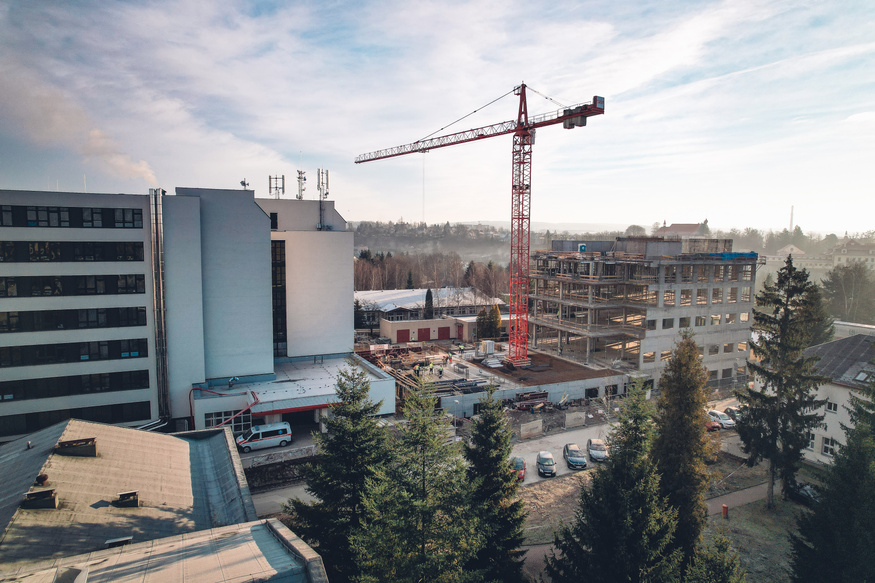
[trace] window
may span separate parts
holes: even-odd
[[[829,412],[833,413],[837,413],[838,408],[838,404],[836,402],[828,401],[826,403],[826,411]]]
[[[705,352],[704,345],[698,345],[697,348],[698,353],[700,357],[703,356],[704,356]]]
[[[735,352],[735,343],[725,343],[724,346],[724,353],[731,353]]]
[[[696,305],[706,305],[708,300],[708,289],[697,289],[696,300]]]
[[[742,281],[752,281],[753,267],[752,265],[743,265],[742,268]]]
[[[12,209],[11,205],[3,205],[0,208],[0,226],[13,226],[12,217]]]
[[[709,371],[709,376],[708,380],[709,382],[718,380],[717,376],[718,372],[717,370],[711,370],[713,371]]]
[[[661,355],[660,356],[661,361],[666,362],[671,360],[671,350],[663,350],[665,351],[661,351]]]
[[[810,432],[808,432],[806,437],[807,441],[806,449],[813,450],[814,450],[815,442],[815,437],[814,433]]]
[[[675,290],[664,290],[663,305],[666,306],[675,306]]]
[[[721,378],[725,379],[729,379],[732,378],[732,369],[731,367],[729,368],[724,368],[722,371]]]
[[[712,314],[710,317],[712,326],[716,326],[720,325],[721,321],[721,315],[719,314]]]
[[[648,352],[643,354],[643,363],[654,363],[655,361],[655,352]]]
[[[114,213],[115,225],[116,228],[142,228],[142,209],[134,209],[126,208],[124,209],[115,209]]]
[[[681,278],[682,282],[687,283],[692,282],[693,278],[693,265],[682,265],[681,268]]]
[[[738,298],[738,288],[736,287],[731,287],[727,295],[727,303],[736,303]]]
[[[218,426],[236,415],[239,411],[225,411],[221,412],[206,413],[204,417],[206,428]],[[252,425],[252,420],[251,413],[246,412],[233,419],[228,425],[235,434],[241,433],[249,429]]]
[[[677,274],[677,267],[673,265],[665,266],[665,278],[664,280],[666,284],[671,284],[676,282]]]
[[[729,266],[729,275],[728,277],[729,281],[739,281],[740,277],[740,271],[739,266],[735,265],[731,265],[733,266]]]
[[[750,302],[751,300],[751,287],[743,287],[741,293],[741,301],[744,302]]]
[[[708,345],[708,355],[711,356],[718,355],[719,353],[719,345]]]
[[[747,375],[746,365],[741,365],[736,368],[736,375],[740,377],[743,377]]]
[[[704,316],[696,316],[695,319],[695,326],[697,327],[701,327],[706,325],[706,317]]]
[[[723,302],[723,292],[722,288],[712,288],[712,304],[719,304]]]
[[[270,213],[270,221],[271,227],[270,225],[271,230],[277,230],[278,228],[278,213]]]
[[[691,318],[689,317],[682,317],[680,318],[679,319],[679,328],[689,328],[691,323]]]
[[[725,324],[734,324],[736,321],[736,314],[726,314],[725,317]]]
[[[680,292],[680,306],[688,306],[692,305],[692,289],[682,289]]]
[[[830,456],[830,457],[834,456],[838,445],[838,443],[835,439],[824,437],[823,442],[822,451],[823,455]]]
[[[714,267],[714,280],[715,282],[724,280],[725,266],[721,265]]]
[[[649,330],[656,330],[656,320],[654,319],[648,319],[646,322],[646,329]]]
[[[662,329],[670,329],[674,327],[674,318],[664,318],[662,322]]]
[[[739,314],[739,321],[742,323],[747,323],[749,320],[749,312],[743,312]]]
[[[100,228],[103,226],[102,221],[102,209],[98,208],[82,208],[82,224],[83,228]]]
[[[738,352],[744,352],[746,353],[748,349],[748,345],[747,342],[739,342],[737,345]]]

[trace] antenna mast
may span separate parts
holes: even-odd
[[[296,196],[297,200],[303,200],[303,194],[306,189],[305,183],[306,181],[306,173],[301,170],[297,171],[298,192]]]
[[[283,175],[281,176],[269,176],[269,193],[273,195],[276,199],[280,199],[281,195],[285,195],[285,176]]]

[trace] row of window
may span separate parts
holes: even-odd
[[[148,421],[151,417],[151,405],[149,401],[127,403],[59,410],[0,416],[0,436],[8,436],[32,433],[68,419],[73,418],[108,424]]]
[[[14,241],[0,241],[0,262],[24,263],[31,262],[130,261],[144,261],[144,242],[62,242]]]
[[[14,401],[63,397],[86,394],[145,389],[149,389],[149,370],[130,371],[22,380],[16,381],[8,381],[0,383],[0,402]]]
[[[249,429],[252,425],[252,415],[248,411],[235,417],[240,411],[224,411],[220,412],[207,413],[204,415],[205,427],[208,428],[217,426],[234,417],[232,421],[228,424],[234,434],[239,434]]]
[[[752,298],[752,287],[734,287],[726,289],[718,287],[711,289],[710,295],[707,288],[697,288],[695,291],[695,305],[708,305],[710,296],[710,304],[731,304],[739,302],[750,302]],[[694,298],[693,293],[694,289],[671,290],[665,290],[663,293],[663,307],[684,306],[692,306]],[[679,297],[680,302],[676,303]]]
[[[683,317],[677,318],[678,328],[683,329],[690,328],[691,324],[697,327],[703,327],[708,325],[709,321],[711,326],[728,325],[739,323],[747,323],[750,319],[750,312],[743,312],[738,314],[712,314],[709,316],[701,315],[693,317]],[[673,329],[675,326],[675,318],[662,318],[661,329]],[[657,319],[647,319],[646,324],[646,330],[657,330]]]
[[[50,227],[73,228],[143,228],[143,209],[121,208],[65,207],[2,205],[0,209],[0,226],[7,227]]]
[[[0,312],[0,333],[96,328],[106,328],[140,326],[146,326],[146,307],[122,307],[120,308],[100,308],[11,312]]]
[[[69,363],[84,361],[125,359],[130,358],[143,358],[148,356],[147,338],[133,339],[36,345],[0,347],[0,367],[12,367]]]
[[[701,282],[702,283],[712,281],[716,282],[725,281],[753,281],[754,267],[751,263],[742,265],[697,265],[665,266],[665,283],[673,283],[680,279],[679,283]]]
[[[824,436],[822,442],[821,453],[832,458],[836,453],[840,443],[837,440]],[[814,451],[815,447],[816,437],[814,433],[809,432],[807,436],[808,440],[807,449]]]
[[[288,356],[287,337],[286,292],[285,240],[271,241],[272,281],[272,309],[273,331],[273,342],[274,356],[283,357]]]
[[[54,296],[108,295],[145,293],[145,274],[127,274],[125,275],[88,275],[66,276],[34,276],[0,277],[0,297],[31,297]]]
[[[722,350],[724,354],[742,353],[746,356],[748,349],[748,342],[731,342],[722,344]],[[721,352],[721,344],[713,344],[707,346],[707,356],[718,356]],[[656,351],[648,352],[642,354],[643,363],[654,363],[656,359]],[[660,354],[660,361],[671,361],[672,350],[663,350]],[[705,356],[705,346],[699,345],[698,350],[700,356]]]

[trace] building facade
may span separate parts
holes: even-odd
[[[746,361],[748,357],[757,261],[755,253],[733,253],[731,240],[699,239],[672,240],[655,238],[620,238],[615,241],[555,241],[553,251],[534,253],[530,280],[530,303],[533,308],[529,319],[532,348],[586,364],[644,373],[656,382],[682,330],[691,330],[709,373],[709,386],[733,386],[747,381]]]
[[[153,197],[141,195],[88,194],[21,191],[0,191],[0,438],[33,432],[70,417],[109,423],[137,424],[160,417],[159,387],[156,363],[152,215]]]

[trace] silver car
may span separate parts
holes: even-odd
[[[734,420],[726,414],[716,410],[709,410],[707,413],[710,419],[715,422],[719,424],[721,429],[734,429],[736,424]]]
[[[603,462],[608,460],[609,456],[609,450],[605,443],[602,439],[589,439],[587,443],[587,448],[590,459],[594,462]]]

